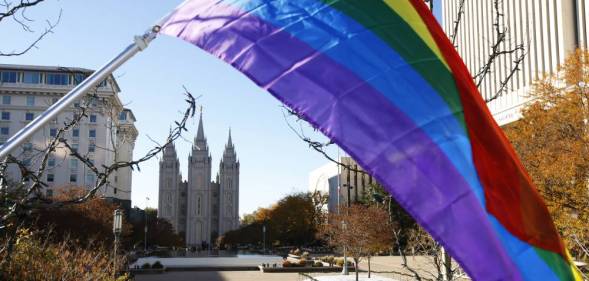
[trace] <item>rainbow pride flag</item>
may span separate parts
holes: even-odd
[[[546,207],[505,136],[494,121],[463,62],[422,0],[190,0],[185,2],[161,22],[161,33],[182,38],[232,65],[320,130],[354,158],[363,168],[379,180],[396,199],[462,266],[474,280],[581,280],[557,232]]]

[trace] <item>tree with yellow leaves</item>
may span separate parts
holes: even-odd
[[[523,109],[521,119],[505,128],[506,133],[517,151],[526,168],[543,197],[560,233],[574,257],[579,260],[589,261],[589,123],[589,51],[578,50],[568,57],[557,73],[536,82],[530,94],[532,102]]]

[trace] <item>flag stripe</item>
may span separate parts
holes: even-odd
[[[381,1],[367,1],[363,0],[343,1],[323,0],[323,2],[329,3],[330,7],[335,8],[358,22],[358,30],[368,30],[372,32],[371,36],[375,36],[381,39],[385,46],[396,52],[404,59],[404,63],[412,67],[421,74],[424,78],[436,91],[435,95],[441,96],[446,102],[461,124],[465,127],[460,100],[452,75],[446,65],[439,58],[429,45],[425,43],[409,24],[385,3]],[[313,8],[321,12],[313,13],[313,20],[320,20],[324,23],[329,23],[334,29],[345,29],[347,26],[340,26],[338,21],[331,20],[330,16],[335,14],[328,9],[322,8]],[[366,34],[359,33],[347,33],[353,36],[361,36]],[[377,51],[371,53],[382,54],[382,48]],[[366,43],[366,47],[372,46],[373,41]],[[309,10],[309,3],[305,3],[304,8]],[[412,13],[404,12],[406,17],[410,17]],[[304,1],[312,3],[316,1]]]
[[[427,27],[419,15],[413,7],[410,2],[406,1],[390,0],[384,0],[385,3],[399,15],[403,18],[403,21],[410,25],[414,32],[419,35],[422,39],[436,55],[441,62],[449,69],[444,57],[441,52],[430,33]]]

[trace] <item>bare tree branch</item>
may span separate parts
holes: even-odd
[[[464,13],[464,9],[466,0],[460,0],[459,8],[457,16],[457,18],[454,22],[454,25],[452,33],[450,36],[450,38],[453,46],[454,45],[456,47],[455,43],[457,36],[462,17]]]
[[[10,2],[4,0],[4,3],[0,5],[4,7],[5,7],[6,11],[4,12],[0,12],[0,21],[13,16],[18,12],[22,10],[25,10],[26,8],[34,6],[40,3],[46,1],[44,0],[35,0],[31,1],[25,0],[21,0],[19,4],[14,5]]]
[[[32,172],[22,161],[11,155],[4,161],[0,163],[0,179],[3,204],[10,203],[11,206],[5,212],[0,219],[0,230],[8,226],[10,220],[26,215],[32,211],[42,208],[55,208],[70,204],[82,203],[94,197],[99,189],[108,183],[109,176],[118,170],[127,167],[140,169],[140,164],[153,158],[158,154],[162,152],[165,147],[180,137],[183,132],[187,131],[186,124],[188,119],[194,117],[196,101],[190,93],[186,92],[188,106],[181,120],[175,122],[176,126],[171,130],[163,145],[155,147],[148,151],[145,155],[138,159],[130,161],[118,161],[108,166],[96,167],[92,161],[86,156],[79,153],[63,136],[65,132],[78,125],[83,118],[87,117],[86,110],[86,105],[80,107],[80,112],[74,115],[74,118],[58,131],[56,137],[51,140],[50,144],[47,148],[40,166],[36,172]],[[67,150],[70,156],[74,157],[80,161],[90,170],[97,175],[96,183],[84,194],[76,198],[66,201],[53,201],[48,198],[45,198],[39,190],[48,185],[40,179],[46,168],[46,164],[51,153],[57,148],[58,144],[63,145]],[[18,166],[21,172],[22,182],[32,181],[33,183],[21,194],[15,194],[17,200],[10,198],[9,194],[11,189],[5,176],[6,168],[7,164],[14,164]],[[15,192],[18,193],[18,187]]]
[[[513,67],[509,70],[509,74],[500,82],[499,89],[490,97],[484,100],[488,103],[498,98],[502,95],[508,90],[507,86],[517,72],[521,70],[520,66],[523,62],[527,54],[527,53],[523,44],[519,44],[512,50],[516,50],[512,53],[518,56],[514,62],[513,60]]]
[[[4,3],[0,5],[5,8],[5,12],[0,12],[0,22],[7,19],[12,19],[21,26],[22,29],[26,32],[34,33],[34,31],[29,24],[34,21],[25,14],[28,8],[40,4],[46,0],[35,0],[31,1],[27,0],[22,0],[17,4],[4,0]],[[48,35],[53,33],[54,30],[61,20],[62,12],[61,9],[58,16],[53,22],[48,20],[45,21],[46,25],[45,29],[30,43],[25,46],[22,50],[15,50],[8,52],[0,51],[0,56],[19,56],[24,54],[37,47],[38,43]]]
[[[296,136],[304,142],[308,144],[312,149],[321,154],[328,160],[352,172],[358,173],[370,176],[370,174],[365,171],[348,164],[346,164],[331,156],[325,149],[331,145],[334,144],[331,140],[325,143],[320,142],[312,140],[311,138],[306,136],[302,127],[303,126],[299,126],[299,130],[295,129],[291,123],[289,122],[288,115],[296,117],[298,122],[302,120],[298,113],[284,106],[282,106],[284,110],[283,115],[285,121],[288,127],[294,132]]]

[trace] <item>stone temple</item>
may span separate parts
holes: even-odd
[[[205,248],[213,244],[218,236],[239,227],[239,170],[240,166],[231,137],[231,130],[220,162],[218,173],[214,181],[211,180],[212,161],[204,131],[201,112],[198,127],[197,134],[194,140],[191,153],[188,159],[188,175],[187,180],[183,180],[180,170],[179,161],[174,144],[168,145],[164,150],[163,156],[160,162],[158,216],[168,220],[172,225],[177,233],[185,237],[186,245],[190,247]]]

